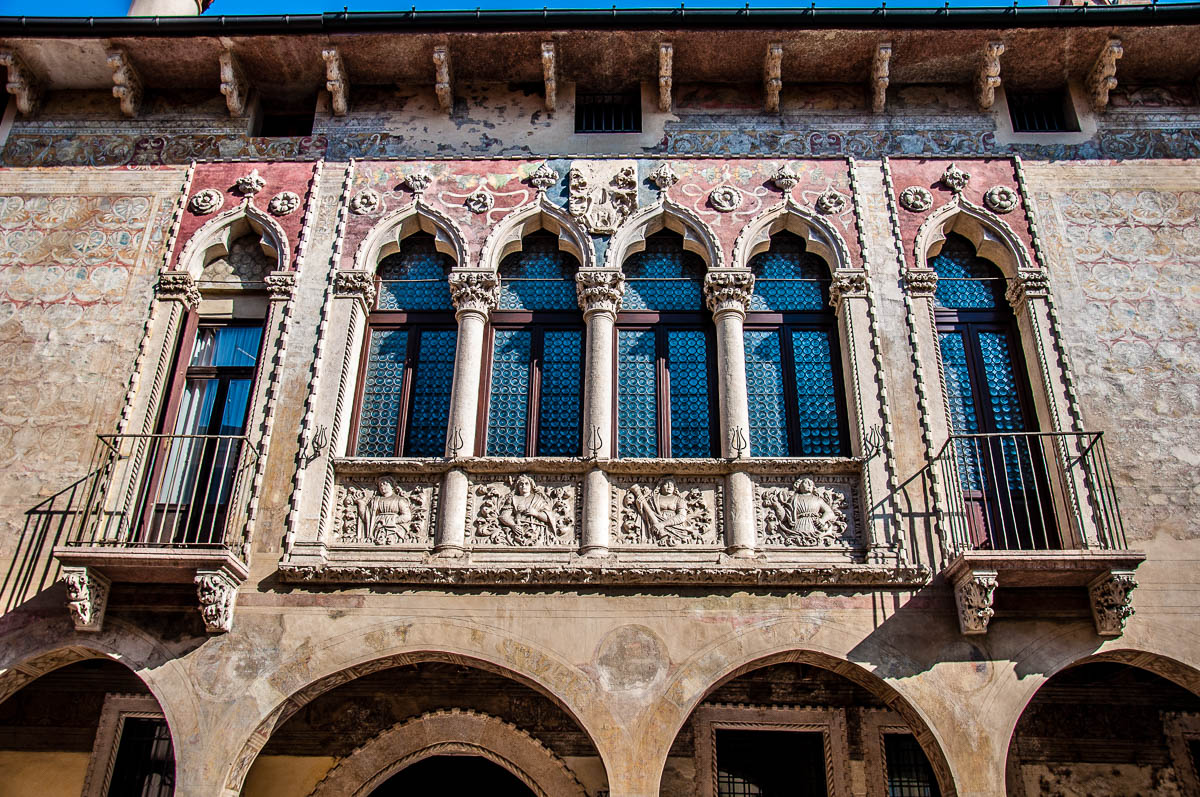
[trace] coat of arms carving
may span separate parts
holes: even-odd
[[[573,163],[569,173],[568,211],[592,233],[611,233],[637,209],[637,176],[636,165],[629,161],[590,161]]]

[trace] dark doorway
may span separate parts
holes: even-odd
[[[433,756],[401,770],[372,792],[371,797],[416,797],[420,795],[436,794],[440,797],[472,797],[483,794],[493,797],[534,797],[534,793],[514,775],[502,767],[482,757],[470,756]]]
[[[717,730],[716,735],[716,750],[718,797],[826,797],[827,791],[823,735],[815,732]]]

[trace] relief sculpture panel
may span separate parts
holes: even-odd
[[[666,547],[707,545],[717,545],[720,541],[719,529],[721,492],[718,486],[705,480],[664,478],[656,483],[614,484],[612,517],[619,523],[616,537],[620,545]]]
[[[819,484],[810,478],[802,477],[781,485],[778,480],[764,480],[756,486],[756,509],[760,544],[770,547],[821,548],[850,549],[862,546],[856,514],[858,506],[854,485],[848,477],[825,477]]]
[[[428,545],[432,543],[431,521],[433,512],[434,488],[429,484],[401,485],[391,477],[383,476],[372,482],[345,482],[337,486],[335,511],[333,521],[333,540],[335,544],[346,545],[394,546]]]
[[[543,476],[536,480],[526,474],[507,481],[492,481],[472,487],[468,503],[468,512],[470,541],[475,545],[513,547],[552,547],[574,545],[578,542],[577,498],[578,490],[575,482],[556,477]]]

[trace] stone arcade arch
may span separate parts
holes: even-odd
[[[424,232],[433,235],[435,248],[441,253],[452,257],[457,268],[468,268],[470,261],[466,238],[456,222],[444,213],[417,198],[408,205],[381,218],[362,241],[356,251],[353,262],[354,270],[374,274],[380,262],[387,257],[400,251],[401,242],[413,233]]]
[[[522,249],[524,237],[539,230],[547,230],[557,236],[559,249],[569,253],[577,259],[579,271],[596,268],[596,252],[592,239],[573,217],[561,207],[548,199],[544,193],[540,193],[536,199],[511,211],[502,218],[491,231],[483,244],[479,260],[479,268],[494,274],[498,273],[500,264],[506,256]]]

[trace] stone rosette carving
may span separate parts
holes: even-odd
[[[67,607],[77,631],[101,631],[110,589],[109,579],[91,568],[83,567],[63,567],[61,578],[67,593]]]
[[[180,271],[162,271],[159,275],[155,288],[156,299],[166,301],[180,301],[188,307],[193,309],[199,305],[201,299],[201,295],[192,276],[186,272]]]
[[[771,181],[779,190],[785,194],[789,194],[795,186],[799,184],[800,179],[799,174],[788,165],[783,163],[772,176]]]
[[[547,162],[543,162],[528,178],[528,182],[540,193],[544,193],[557,184],[559,179],[559,174],[548,166]]]
[[[618,271],[579,271],[576,275],[576,289],[578,303],[585,316],[595,312],[606,312],[614,314],[620,310],[625,288],[624,275]]]
[[[273,300],[285,300],[290,299],[294,291],[296,282],[296,277],[294,273],[289,272],[285,273],[275,273],[266,275],[263,281],[269,296]]]
[[[865,296],[867,287],[866,273],[862,271],[854,271],[846,273],[835,273],[830,285],[830,306],[837,307],[843,298],[854,296]]]
[[[1089,596],[1097,633],[1101,636],[1118,636],[1123,633],[1126,622],[1135,612],[1131,604],[1133,590],[1137,587],[1137,582],[1132,571],[1110,571],[1089,584]]]
[[[335,493],[335,503],[332,527],[334,543],[340,545],[396,546],[403,545],[427,545],[431,542],[430,511],[431,489],[425,485],[401,486],[391,476],[381,476],[372,483],[348,482],[338,484]]]
[[[574,544],[576,540],[576,487],[572,484],[538,484],[532,476],[521,474],[509,483],[493,482],[474,486],[472,506],[468,510],[469,526],[474,544],[508,547],[550,547]]]
[[[825,190],[817,199],[815,205],[818,212],[824,215],[834,215],[842,213],[848,206],[848,201],[846,197],[830,187]]]
[[[222,193],[215,189],[209,188],[199,191],[190,198],[188,205],[190,211],[196,215],[207,215],[213,213],[223,205],[224,197]]]
[[[454,272],[449,275],[449,285],[452,301],[457,310],[472,310],[486,313],[497,306],[499,285],[496,274],[489,272]]]
[[[743,203],[743,193],[734,186],[723,185],[715,188],[709,194],[708,201],[711,207],[720,212],[727,213],[736,210]]]
[[[235,180],[233,188],[234,192],[243,197],[251,197],[262,191],[265,187],[265,180],[259,173],[256,168],[249,173],[240,177]]]
[[[938,280],[937,273],[931,269],[908,269],[903,272],[903,279],[908,292],[914,296],[933,296],[936,291]]]
[[[382,205],[382,198],[377,192],[368,188],[361,190],[354,195],[350,201],[349,206],[350,211],[357,215],[367,215],[372,214],[380,210]]]
[[[850,528],[845,509],[846,497],[844,493],[831,487],[819,486],[810,478],[799,478],[789,487],[759,487],[758,500],[762,540],[765,545],[812,548],[834,547],[841,548],[854,546],[856,539]]]
[[[335,277],[334,291],[336,295],[346,295],[358,297],[368,308],[373,305],[376,293],[374,276],[359,270],[338,271]]]
[[[899,196],[899,203],[905,209],[911,212],[917,213],[927,211],[932,207],[933,201],[932,193],[926,188],[919,186],[909,186],[902,191]]]
[[[669,162],[662,162],[650,173],[649,178],[660,192],[665,192],[678,183],[680,178]]]
[[[621,544],[666,547],[689,545],[715,544],[717,535],[714,520],[715,514],[705,491],[698,487],[691,489],[680,489],[675,480],[666,477],[653,486],[634,484],[625,489],[621,503],[619,537]]]
[[[961,193],[967,186],[971,178],[970,174],[957,167],[955,163],[951,163],[944,172],[941,177],[941,183],[948,189],[955,194]]]
[[[754,275],[749,272],[716,272],[705,275],[704,288],[707,306],[714,315],[729,311],[735,311],[744,314],[748,308],[754,284]]]
[[[997,185],[989,189],[984,195],[984,203],[987,208],[999,214],[1005,214],[1011,212],[1018,206],[1019,196],[1016,190],[1010,187]]]
[[[206,629],[210,633],[224,633],[231,630],[233,609],[238,584],[225,573],[220,571],[198,571],[194,579],[198,597],[200,610]]]
[[[424,193],[432,183],[433,177],[425,172],[415,172],[407,175],[404,179],[404,186],[413,193],[419,195]]]
[[[490,192],[480,187],[468,195],[464,201],[464,205],[469,212],[476,214],[482,214],[487,212],[493,208],[495,204],[495,198]]]
[[[603,161],[572,164],[568,174],[568,212],[592,233],[607,234],[614,232],[623,220],[629,217],[637,208],[637,181],[636,164],[629,162],[614,162]]]
[[[294,192],[288,191],[282,191],[274,196],[270,201],[268,205],[268,209],[271,214],[278,216],[284,216],[295,212],[300,206],[300,196]]]
[[[986,634],[990,620],[994,615],[993,603],[995,590],[998,584],[998,575],[996,570],[968,570],[955,582],[955,595],[961,633],[965,635]]]

